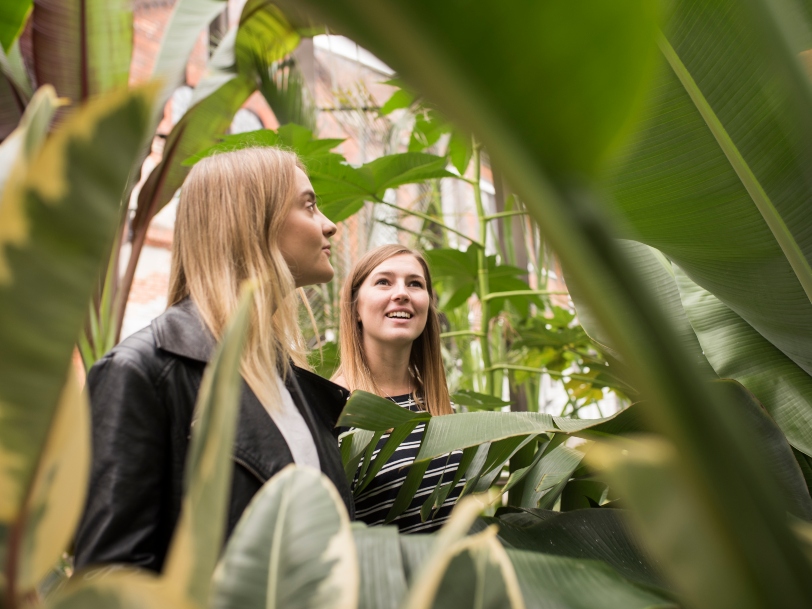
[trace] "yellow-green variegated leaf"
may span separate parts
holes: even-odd
[[[230,539],[214,577],[211,607],[215,609],[243,609],[251,607],[264,607],[268,609],[355,609],[358,602],[359,574],[355,547],[345,506],[334,486],[321,472],[312,468],[289,465],[265,484],[247,508]]]
[[[717,524],[713,506],[689,477],[674,446],[661,438],[645,437],[635,441],[619,440],[598,444],[587,456],[588,463],[600,470],[612,487],[631,508],[629,515],[640,534],[644,547],[659,564],[681,599],[688,606],[702,608],[734,607],[744,609],[763,607],[756,591],[756,583],[736,545]],[[802,599],[791,590],[782,590],[782,607],[800,607]],[[755,530],[750,533],[756,537],[764,533]]]
[[[0,564],[13,571],[18,565],[6,562],[10,528],[14,526],[25,498],[31,496],[31,485],[71,363],[73,348],[86,314],[87,303],[118,225],[120,199],[144,135],[153,92],[152,86],[100,96],[67,117],[33,156],[24,171],[10,173],[0,197],[0,320],[0,441]]]
[[[90,462],[90,418],[86,395],[80,391],[74,370],[69,370],[61,399],[53,418],[46,443],[39,459],[36,472],[23,508],[10,534],[22,533],[17,543],[9,546],[13,551],[6,558],[15,568],[16,581],[12,582],[15,590],[21,593],[34,589],[68,548],[85,501]]]
[[[130,567],[115,566],[111,568],[79,572],[68,582],[63,591],[57,593],[43,605],[42,609],[193,609],[193,605],[188,604],[181,599],[173,598],[162,587],[159,579],[149,573]]]
[[[34,156],[38,153],[47,134],[51,120],[57,108],[63,105],[63,101],[57,98],[54,88],[49,85],[44,85],[35,94],[26,108],[18,126],[0,145],[0,194],[3,190],[6,182],[11,173],[21,175],[25,173]]]
[[[466,536],[475,518],[485,506],[476,495],[464,499],[456,506],[449,520],[440,531],[433,547],[416,576],[411,579],[408,596],[402,605],[403,609],[423,609],[448,607],[494,609],[502,608],[524,609],[525,605],[514,569],[504,549],[496,538],[497,527],[489,527],[478,535]]]
[[[199,607],[207,607],[212,574],[221,551],[233,465],[231,455],[239,408],[239,399],[242,383],[240,372],[240,360],[251,312],[253,289],[249,283],[243,290],[238,307],[229,323],[222,340],[204,374],[196,405],[195,422],[187,460],[185,478],[188,482],[180,519],[172,540],[163,574],[164,583],[176,596],[185,597]]]

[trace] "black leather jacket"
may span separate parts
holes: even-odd
[[[204,370],[216,343],[198,315],[196,306],[188,299],[168,309],[148,327],[126,339],[92,367],[87,380],[92,412],[92,465],[88,499],[76,538],[76,566],[107,563],[131,563],[160,573],[181,508],[184,469],[193,411]],[[228,510],[227,537],[261,485],[293,460],[285,439],[253,392],[244,383],[233,455],[235,464]],[[286,384],[314,438],[323,472],[333,481],[353,517],[353,502],[338,450],[335,424],[349,393],[337,385],[309,371],[295,367]]]

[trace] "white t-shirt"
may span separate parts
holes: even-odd
[[[272,411],[268,409],[269,414],[283,436],[297,465],[307,465],[320,470],[320,463],[317,449],[310,431],[304,419],[295,404],[290,393],[278,373],[275,378],[281,397],[281,407]]]

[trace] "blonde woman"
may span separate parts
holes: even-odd
[[[248,148],[207,157],[194,166],[184,183],[177,212],[170,283],[169,308],[148,327],[129,337],[93,366],[87,378],[93,421],[93,460],[88,500],[76,541],[76,566],[103,563],[131,563],[160,573],[179,513],[183,491],[183,474],[195,402],[206,365],[231,313],[235,310],[242,281],[251,278],[258,279],[254,311],[241,366],[244,383],[233,455],[234,469],[228,508],[227,535],[263,482],[291,462],[318,467],[334,482],[352,514],[352,501],[332,429],[349,393],[336,385],[306,370],[304,341],[297,324],[295,288],[331,280],[330,239],[337,228],[316,208],[315,193],[296,155],[275,148]]]
[[[350,390],[363,390],[388,398],[402,407],[414,411],[428,411],[434,416],[452,413],[440,345],[440,328],[428,266],[420,253],[398,245],[386,245],[370,251],[355,265],[343,286],[341,296],[341,366],[333,380]],[[355,499],[356,517],[370,525],[383,524],[416,456],[425,427],[421,423],[400,446],[371,482]],[[442,505],[432,518],[425,522],[421,521],[420,508],[437,485],[453,482],[462,453],[457,451],[429,462],[418,492],[410,505],[394,522],[401,532],[431,532],[440,527],[447,518],[465,482],[460,481],[450,490]],[[381,449],[388,438],[386,433],[381,439],[374,454]]]

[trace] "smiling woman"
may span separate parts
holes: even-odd
[[[355,265],[343,287],[341,298],[341,366],[333,380],[351,390],[361,389],[388,398],[400,406],[413,411],[429,411],[433,416],[452,413],[440,348],[440,327],[428,265],[420,253],[398,245],[386,245],[369,252]],[[382,524],[411,468],[424,433],[424,424],[419,424],[398,448],[366,488],[356,490],[356,517],[370,525]],[[421,506],[436,487],[453,482],[462,453],[456,451],[430,461],[419,489],[408,508],[393,521],[402,532],[430,532],[438,529],[447,518],[465,482],[458,480],[430,521],[422,522]],[[383,434],[373,454],[373,459],[386,442],[390,434]]]

